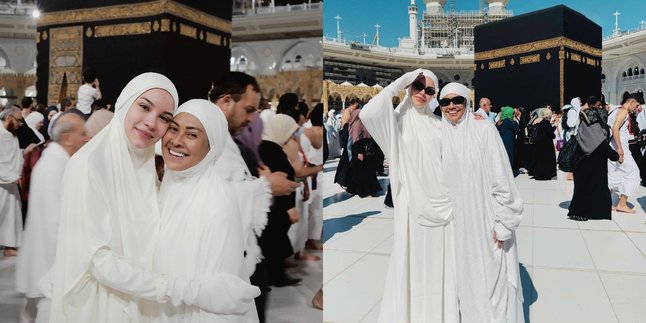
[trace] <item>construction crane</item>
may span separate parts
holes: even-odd
[[[378,24],[377,23],[374,27],[376,28],[376,33],[373,39],[373,41],[370,47],[374,47],[376,42],[377,47],[381,46],[380,45],[380,39],[379,30],[381,26]]]

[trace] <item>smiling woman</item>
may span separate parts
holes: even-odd
[[[96,322],[100,323],[138,321],[140,298],[164,303],[169,300],[175,304],[182,303],[206,308],[213,312],[223,310],[219,305],[224,304],[212,292],[231,287],[233,294],[255,293],[257,289],[237,277],[229,275],[212,275],[201,280],[175,277],[152,272],[151,252],[159,232],[159,217],[154,164],[154,144],[167,131],[169,116],[177,107],[178,95],[173,83],[162,74],[144,73],[131,80],[122,91],[116,103],[115,115],[110,124],[71,158],[63,179],[61,211],[56,259],[54,273],[51,322]]]
[[[209,141],[202,124],[196,117],[188,113],[179,113],[171,123],[168,130],[163,139],[163,148],[162,150],[166,166],[170,169],[176,171],[184,170],[193,166],[200,162],[207,154],[209,150]]]

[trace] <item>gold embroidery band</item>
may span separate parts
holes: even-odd
[[[564,64],[564,52],[562,49],[559,53],[559,75],[560,81],[559,79],[560,97],[560,107],[564,106],[564,78],[565,80],[564,71],[565,73]]]
[[[487,60],[521,54],[557,47],[562,46],[567,47],[592,56],[601,57],[602,53],[601,49],[595,48],[562,36],[530,43],[516,45],[498,49],[483,52],[475,53],[474,57],[476,61]]]
[[[540,59],[540,54],[534,54],[536,55],[532,55],[520,57],[520,64],[528,64],[540,62],[541,58]]]
[[[181,23],[180,24],[180,33],[181,35],[195,39],[197,39],[197,29],[188,25]]]
[[[157,0],[138,4],[118,5],[87,9],[79,9],[47,13],[42,14],[38,21],[38,27],[50,26],[51,25],[76,23],[101,21],[118,19],[146,17],[164,14],[170,14],[197,23],[206,27],[221,31],[227,33],[231,33],[231,22],[221,18],[201,12],[195,9],[171,0]]]
[[[504,58],[503,60],[489,62],[489,69],[493,69],[504,68],[506,65]]]
[[[139,23],[134,23],[122,24],[110,25],[96,26],[94,34],[96,38],[115,36],[132,35],[151,34],[151,22],[141,22]]]

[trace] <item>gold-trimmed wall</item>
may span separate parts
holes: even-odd
[[[32,74],[14,73],[4,73],[0,75],[0,83],[4,88],[13,89],[13,95],[17,97],[18,102],[24,96],[26,88],[30,86],[35,86],[36,82],[36,75]]]
[[[255,76],[260,86],[263,96],[272,102],[272,107],[276,107],[279,97],[283,94],[291,92],[296,93],[299,97],[304,98],[311,110],[315,104],[320,103],[323,91],[321,85],[323,78],[323,73],[322,69],[309,69],[301,71],[283,71],[270,76]]]
[[[230,21],[211,15],[171,0],[158,0],[148,2],[123,5],[116,5],[97,8],[79,9],[46,13],[42,14],[37,23],[38,27],[52,26],[62,24],[94,22],[128,18],[136,18],[154,16],[164,14],[170,14],[199,24],[204,26],[230,34],[232,29]]]
[[[83,42],[84,26],[73,26],[75,27],[50,28],[49,59],[49,72],[47,96],[47,103],[54,102],[59,102],[59,98],[63,84],[64,75],[67,83],[66,92],[62,96],[76,95],[81,84],[82,80]]]
[[[562,36],[544,40],[528,43],[511,46],[482,52],[476,52],[474,55],[474,61],[479,61],[488,60],[533,52],[563,46],[591,56],[601,57],[603,51],[599,48],[595,48]]]

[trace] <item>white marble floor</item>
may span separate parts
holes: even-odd
[[[623,322],[627,323],[646,322],[646,192],[646,188],[640,187],[636,198],[628,199],[639,211],[634,215],[613,213],[613,220],[578,222],[568,220],[566,215],[574,184],[564,179],[564,174],[560,172],[557,181],[535,181],[524,175],[517,176],[516,182],[523,197],[525,209],[523,222],[517,232],[522,280],[525,297],[526,322],[539,323],[579,322],[594,323]],[[384,197],[368,198],[351,197],[333,182],[337,160],[326,163],[324,194],[324,231],[325,245],[324,282],[325,298],[324,323],[376,323],[393,237],[393,212],[383,206]],[[387,178],[380,178],[383,184],[387,182]]]
[[[312,299],[321,286],[323,273],[322,272],[322,261],[312,262],[298,261],[298,267],[289,269],[290,274],[295,277],[299,277],[303,279],[299,285],[278,288],[271,286],[266,312],[266,323],[321,323],[323,315],[322,311],[314,308],[311,304]],[[0,256],[0,323],[18,323],[23,299],[15,290],[14,280],[16,257],[6,258]],[[313,252],[313,254],[323,257],[321,252]]]

